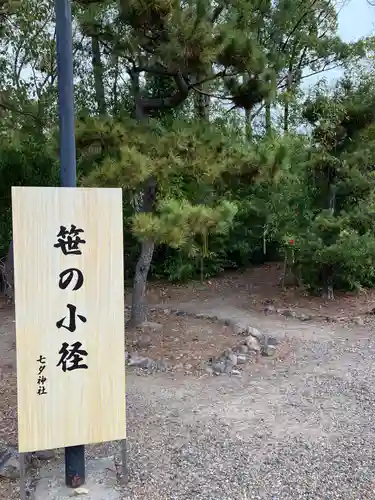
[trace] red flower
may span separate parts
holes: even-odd
[[[289,240],[290,245],[294,245],[294,239],[290,239],[292,240]]]

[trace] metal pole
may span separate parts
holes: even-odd
[[[56,45],[59,105],[60,143],[60,182],[62,187],[76,187],[76,160],[75,137],[74,98],[73,73],[72,30],[72,26],[71,7],[70,0],[55,0],[56,26]],[[83,445],[79,445],[65,448],[65,478],[67,487],[77,488],[85,483],[85,454]]]
[[[76,187],[76,162],[74,108],[73,69],[72,36],[72,28],[71,7],[70,0],[55,0],[56,26],[57,73],[58,77],[59,107],[60,139],[60,181],[62,187]]]
[[[25,454],[23,453],[19,453],[20,471],[20,499],[23,500],[27,500],[26,489],[26,473],[25,458]]]
[[[122,463],[121,474],[121,484],[125,485],[126,484],[127,484],[129,480],[128,473],[128,463],[127,444],[127,440],[125,439],[121,441],[121,459]]]

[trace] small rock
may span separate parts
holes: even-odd
[[[230,362],[225,364],[225,368],[224,373],[229,374],[231,374],[233,370],[233,366]]]
[[[224,362],[220,361],[222,362],[217,362],[212,365],[212,369],[215,374],[221,374],[225,372],[226,366],[225,362]]]
[[[56,455],[54,450],[46,450],[42,451],[39,451],[33,452],[33,454],[38,460],[42,461],[46,461],[54,459]]]
[[[194,367],[190,364],[185,364],[184,368],[186,368],[184,369],[189,371]]]
[[[240,376],[242,375],[240,371],[235,369],[233,371],[232,369],[231,375],[234,376]]]
[[[271,357],[275,355],[276,353],[276,346],[272,345],[267,345],[263,347],[261,351],[262,356],[269,357]]]
[[[295,317],[296,315],[296,313],[290,309],[285,309],[281,311],[281,314],[286,317]]]
[[[262,342],[264,340],[264,336],[260,331],[255,328],[251,326],[248,326],[247,329],[247,333],[258,340],[260,342]]]
[[[163,313],[167,315],[171,313],[170,309],[165,309],[164,308]]]
[[[271,299],[267,298],[262,300],[262,304],[266,305],[270,305],[274,304],[275,300],[274,302],[274,299]]]
[[[273,346],[277,346],[279,343],[279,341],[274,337],[271,336],[267,337],[265,344],[271,346],[271,345]]]
[[[237,364],[237,355],[232,352],[230,352],[227,356],[227,363],[229,362],[232,366],[236,366]]]
[[[152,360],[146,357],[139,356],[137,353],[134,353],[130,355],[128,363],[129,367],[130,366],[142,368],[148,368],[153,364]]]
[[[240,348],[240,352],[243,354],[247,354],[249,351],[249,349],[247,345],[242,345]]]
[[[237,364],[239,365],[241,364],[245,364],[246,363],[248,359],[246,355],[244,354],[239,354],[237,357]]]
[[[261,347],[259,340],[255,337],[251,335],[250,335],[246,338],[245,343],[249,349],[260,353]]]
[[[137,330],[139,330],[143,332],[148,331],[159,331],[162,329],[162,325],[160,323],[145,321],[137,327]]]
[[[210,375],[212,375],[214,372],[212,367],[207,366],[205,369],[205,372]]]
[[[73,490],[73,495],[79,496],[80,495],[85,495],[89,494],[89,490],[86,488],[81,487]]]
[[[247,335],[247,327],[245,324],[241,323],[236,323],[233,328],[235,334],[238,335]]]
[[[151,361],[148,366],[147,368],[150,369],[154,369],[162,372],[166,372],[169,368],[170,367],[169,363],[163,360],[159,360],[155,362]]]
[[[152,339],[150,335],[145,334],[141,334],[137,340],[136,340],[135,344],[138,349],[145,349],[149,348],[152,344]]]
[[[359,316],[355,317],[353,317],[352,321],[354,321],[352,322],[358,326],[363,326],[364,324],[364,319]]]
[[[273,305],[269,304],[265,306],[264,311],[267,315],[269,313],[274,313],[276,312],[276,308]]]
[[[0,446],[0,477],[2,477],[13,480],[20,478],[20,459],[19,454],[16,448],[2,444]]]
[[[302,313],[297,315],[297,319],[299,319],[301,321],[310,321],[312,320],[312,316],[311,315],[307,315],[307,314]]]

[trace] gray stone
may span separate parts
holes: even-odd
[[[267,345],[263,347],[261,351],[262,356],[271,357],[275,355],[276,353],[276,346],[272,345]]]
[[[46,450],[42,451],[37,451],[32,454],[34,456],[39,460],[42,461],[46,461],[54,459],[56,455],[55,450]]]
[[[311,315],[307,315],[307,314],[302,313],[297,315],[297,319],[299,319],[301,321],[308,321],[312,320],[312,316]]]
[[[231,374],[233,370],[234,366],[232,363],[228,362],[225,364],[225,368],[224,373],[229,374]]]
[[[250,335],[246,338],[245,342],[248,348],[253,351],[260,352],[261,348],[261,345],[259,340],[255,337],[251,335]]]
[[[237,335],[247,335],[247,325],[243,323],[236,323],[233,327],[234,333]]]
[[[285,309],[281,311],[282,312],[280,313],[286,317],[295,317],[296,315],[296,313],[290,309]]]
[[[73,490],[73,495],[75,496],[88,495],[90,493],[89,489],[81,487],[82,488],[77,488]]]
[[[152,344],[152,337],[149,335],[142,333],[144,334],[140,334],[135,343],[135,346],[139,349],[145,349],[149,348]]]
[[[194,316],[198,319],[206,319],[207,317],[205,313],[198,313]]]
[[[137,327],[137,330],[144,331],[142,332],[149,331],[147,332],[154,331],[161,331],[162,327],[163,326],[159,323],[146,321],[142,323]]]
[[[255,338],[258,339],[259,342],[261,342],[264,340],[264,336],[260,331],[253,327],[249,325],[247,328],[247,334],[250,335]]]
[[[354,321],[352,322],[358,326],[363,326],[364,324],[364,319],[359,316],[355,317],[353,317],[352,321]]]
[[[0,477],[2,477],[13,480],[20,478],[20,457],[16,447],[10,446],[4,444],[0,444]]]
[[[248,361],[248,357],[244,354],[241,354],[237,356],[237,363],[238,365],[243,364],[244,364]]]
[[[266,338],[266,340],[265,344],[268,345],[276,346],[280,343],[279,342],[275,337],[270,336]]]
[[[153,364],[153,362],[150,358],[140,356],[136,353],[132,353],[129,357],[128,364],[129,366],[147,369],[148,368]]]
[[[232,369],[231,375],[234,376],[240,376],[242,375],[240,371],[236,369],[234,369],[233,371]]]
[[[249,349],[247,345],[242,345],[240,348],[240,353],[245,354],[247,354],[249,351]]]
[[[265,306],[264,311],[267,315],[269,313],[274,313],[276,312],[276,308],[273,305],[269,304]]]
[[[215,362],[212,366],[213,372],[216,374],[220,374],[225,372],[226,367],[226,363],[223,361],[218,361],[220,362]]]
[[[155,369],[162,372],[168,371],[170,368],[170,363],[162,359],[155,362],[154,362],[151,360],[149,360],[149,364],[147,368],[150,369]]]
[[[237,364],[237,355],[232,352],[230,352],[227,356],[227,363],[229,362],[232,366],[236,366]]]
[[[205,372],[210,375],[212,375],[214,372],[213,368],[209,366],[208,365],[205,369]]]

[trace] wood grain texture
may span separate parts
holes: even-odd
[[[124,340],[123,224],[122,217],[122,193],[119,189],[65,188],[13,187],[12,191],[16,318],[19,451],[25,452],[122,439],[126,437]],[[64,255],[60,248],[54,248],[61,225],[69,229],[72,224],[85,231],[79,235],[86,243],[79,246],[83,255]],[[89,368],[63,371],[58,364],[61,357],[59,352],[64,342],[71,344],[79,341],[88,354],[82,358]],[[67,289],[59,289],[60,273],[69,268],[82,270],[84,282],[80,289],[73,291],[77,273]],[[86,323],[76,317],[76,330],[72,332],[63,327],[58,328],[56,323],[66,316],[64,325],[69,326],[68,304],[76,305],[76,313],[86,318]],[[37,395],[40,363],[36,362],[40,356],[45,356],[45,368],[42,374],[47,380],[44,384],[47,394]],[[66,367],[72,367],[72,358],[67,361]]]

